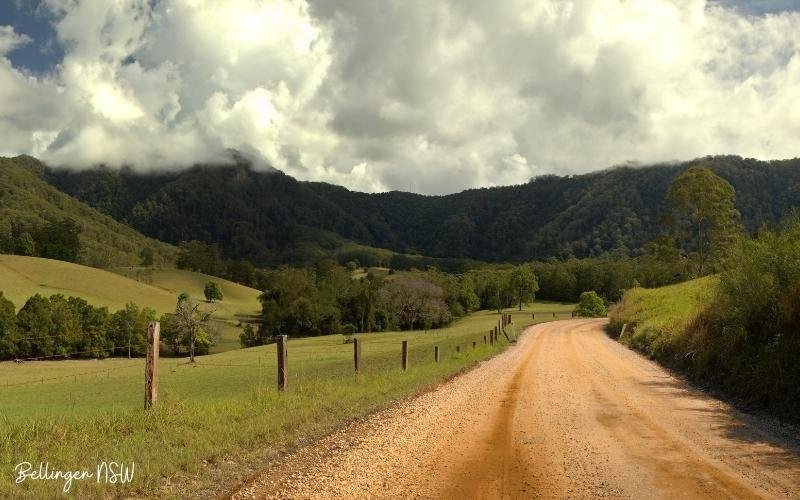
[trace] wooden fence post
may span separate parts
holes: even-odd
[[[438,346],[434,346],[434,354],[435,362],[438,363],[440,358],[439,351],[439,346],[437,345]]]
[[[158,385],[158,368],[160,333],[160,323],[154,321],[149,323],[148,328],[148,343],[146,356],[145,377],[145,398],[144,403],[145,409],[149,409],[155,405],[157,401]]]
[[[460,353],[460,345],[457,345],[456,348],[456,352],[459,353]]]
[[[536,312],[532,313],[532,319],[536,320],[535,319],[535,313]]]
[[[402,367],[403,371],[406,371],[408,367],[408,341],[403,339],[402,344]]]
[[[556,317],[556,313],[554,312],[552,314],[554,319]]]
[[[360,373],[361,355],[361,344],[360,339],[354,337],[354,363],[355,373]]]
[[[473,349],[475,349],[476,348],[477,342],[475,341],[473,341],[472,344]]]
[[[489,337],[490,341],[490,345],[493,345],[494,343],[494,334],[493,330],[491,331],[490,332]]]
[[[485,334],[483,337],[484,345],[488,344],[487,343],[487,337]]]
[[[287,349],[287,345],[288,337],[285,335],[281,335],[277,337],[277,342],[278,374],[278,390],[282,391],[286,389],[288,384]]]

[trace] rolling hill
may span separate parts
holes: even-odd
[[[219,342],[211,351],[218,352],[239,347],[237,322],[241,319],[256,315],[260,312],[259,291],[225,280],[187,271],[167,269],[117,268],[113,272],[61,261],[11,255],[0,255],[0,290],[19,309],[29,297],[37,293],[46,296],[57,294],[80,297],[99,307],[108,307],[111,312],[124,307],[126,303],[133,302],[139,306],[152,308],[160,314],[173,311],[179,293],[184,292],[202,300],[204,283],[212,279],[220,284],[225,298],[214,305],[216,309],[215,319],[220,333]]]
[[[173,263],[176,252],[175,247],[145,236],[140,233],[53,187],[42,179],[44,166],[32,157],[21,156],[14,158],[0,158],[0,250],[10,236],[12,223],[39,226],[51,221],[70,218],[77,222],[81,229],[80,240],[83,251],[79,262],[95,267],[103,267],[139,264],[142,248],[153,249],[154,261],[158,266]]]

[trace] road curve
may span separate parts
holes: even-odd
[[[349,425],[318,442],[280,460],[233,494],[233,498],[644,498],[800,498],[800,440],[797,430],[734,411],[728,405],[689,387],[657,365],[608,338],[603,331],[604,320],[572,320],[541,324],[528,329],[516,346],[434,390]]]

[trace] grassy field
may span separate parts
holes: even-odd
[[[483,346],[483,337],[498,319],[497,313],[483,311],[463,318],[447,329],[412,332],[393,332],[362,335],[363,371],[357,376],[352,371],[352,345],[344,344],[341,335],[289,340],[289,390],[281,395],[275,388],[276,360],[274,345],[221,353],[200,358],[195,367],[176,359],[162,359],[158,409],[147,413],[143,409],[143,360],[124,360],[0,363],[0,402],[3,420],[0,430],[0,469],[11,470],[16,463],[49,461],[53,468],[92,468],[103,459],[137,463],[133,484],[99,485],[89,481],[76,482],[71,492],[86,495],[183,497],[189,492],[200,498],[231,485],[284,450],[308,442],[352,418],[366,414],[416,392],[506,348],[505,340],[492,346]],[[21,486],[13,485],[9,474],[0,475],[0,496],[35,497],[55,495],[63,485],[52,482],[28,481]],[[559,311],[568,318],[573,305],[535,304],[520,312],[512,311],[517,331],[533,322],[531,311]],[[410,341],[410,370],[400,371],[400,340]],[[433,346],[439,344],[443,358],[438,364],[433,361]],[[551,314],[538,314],[536,321],[553,320]]]
[[[216,309],[215,318],[220,336],[216,345],[211,348],[212,353],[221,352],[240,348],[239,335],[241,329],[237,327],[239,320],[259,315],[261,308],[259,300],[260,291],[223,279],[199,273],[174,269],[155,269],[135,267],[112,268],[111,271],[166,293],[171,301],[162,305],[170,311],[174,309],[177,296],[183,292],[189,293],[192,297],[203,298],[205,284],[209,281],[216,281],[222,288],[224,299],[214,304]]]
[[[174,311],[176,301],[179,294],[184,291],[201,300],[206,281],[213,280],[220,284],[224,295],[224,300],[215,304],[216,311],[215,318],[220,337],[212,352],[220,352],[240,347],[238,337],[240,329],[236,327],[239,318],[256,315],[260,312],[259,291],[226,280],[192,272],[170,269],[159,270],[129,267],[117,268],[108,271],[55,260],[9,255],[0,255],[0,289],[19,309],[29,297],[37,293],[46,296],[57,294],[81,297],[96,306],[106,306],[111,312],[121,309],[129,302],[156,310],[159,314]]]
[[[625,334],[620,340],[640,349],[646,346],[651,346],[655,349],[670,338],[683,333],[688,325],[707,301],[717,278],[712,276],[654,289],[637,288],[627,291],[622,300],[610,311],[611,328],[621,329],[623,324],[628,323]]]
[[[609,313],[611,333],[619,334],[624,323],[628,325],[620,341],[654,357],[659,357],[667,346],[675,344],[679,337],[685,334],[687,327],[708,301],[718,278],[714,275],[678,284],[654,289],[636,288],[627,291],[621,301]]]

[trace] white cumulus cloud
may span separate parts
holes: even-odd
[[[100,163],[144,169],[181,168],[197,162],[224,161],[226,149],[234,148],[299,178],[339,183],[360,190],[410,189],[428,193],[444,193],[472,187],[523,182],[535,174],[584,172],[630,161],[659,162],[721,153],[766,158],[796,157],[800,121],[800,12],[786,11],[755,15],[746,2],[706,2],[702,0],[442,0],[308,2],[303,0],[47,0],[65,57],[50,74],[37,77],[13,66],[6,55],[31,39],[8,25],[0,28],[0,153],[32,153],[55,165],[84,168]]]

